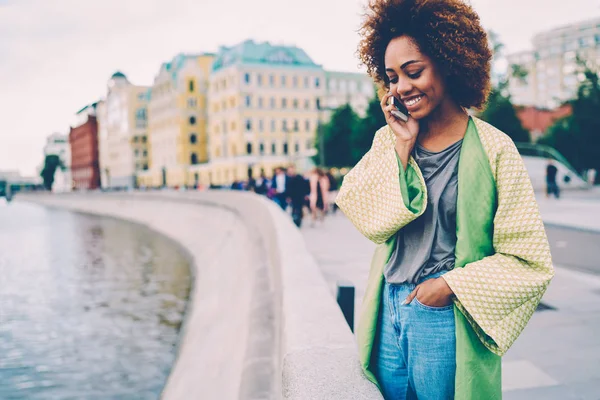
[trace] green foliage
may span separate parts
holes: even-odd
[[[40,174],[43,180],[43,184],[46,190],[51,190],[54,182],[54,175],[57,168],[62,168],[62,163],[57,155],[47,155],[45,158],[44,167]]]
[[[495,76],[493,87],[484,111],[480,114],[480,118],[493,125],[507,134],[515,142],[525,142],[527,143],[531,141],[529,132],[523,128],[521,122],[518,118],[508,90],[508,82],[509,76],[505,73],[497,73]],[[498,35],[490,30],[488,35],[494,56],[494,62],[496,63],[504,58],[503,53],[503,45],[500,41]],[[521,65],[510,65],[510,75],[515,78],[521,80],[526,80],[527,72]]]
[[[600,171],[600,117],[597,113],[600,109],[600,87],[598,75],[588,67],[584,67],[585,80],[579,85],[577,96],[571,103],[573,112],[571,116],[564,118],[553,125],[546,136],[540,139],[541,143],[554,147],[566,157],[576,169],[581,170],[592,168]]]
[[[360,118],[347,103],[335,110],[329,122],[320,126],[317,136],[317,149],[324,149],[324,158],[320,153],[313,158],[314,162],[324,164],[320,160],[324,159],[326,166],[339,168],[352,166],[356,164],[370,148],[376,131],[386,124],[385,118],[381,109],[380,102],[376,96],[368,104],[365,118]],[[318,142],[323,137],[323,143]]]
[[[502,93],[502,85],[494,89],[490,95],[484,111],[480,116],[481,118],[507,134],[515,142],[530,142],[530,136],[528,131],[523,128],[521,122],[518,118],[515,110],[509,96]]]
[[[381,109],[380,101],[376,96],[371,99],[368,105],[365,117],[359,120],[358,124],[351,134],[351,147],[352,165],[356,164],[370,148],[376,131],[387,124],[385,117]]]

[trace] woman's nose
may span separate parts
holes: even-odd
[[[399,78],[396,89],[398,95],[401,97],[408,94],[412,91],[413,87],[413,86],[409,79],[404,78]]]

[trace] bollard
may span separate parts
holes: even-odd
[[[355,293],[355,287],[351,283],[347,282],[337,282],[337,301],[346,320],[352,332],[354,332],[354,315]]]

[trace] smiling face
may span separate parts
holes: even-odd
[[[406,36],[402,36],[392,39],[386,49],[384,61],[389,84],[390,92],[404,103],[413,118],[419,120],[430,116],[434,111],[438,111],[444,104],[452,102],[445,89],[445,85],[440,73],[430,58],[420,52],[417,46],[412,39]]]

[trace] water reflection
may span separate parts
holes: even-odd
[[[120,221],[13,203],[8,206],[0,206],[0,355],[0,399],[104,399],[117,398],[154,399],[158,397],[174,360],[177,337],[190,287],[189,263],[176,245],[146,229]]]

